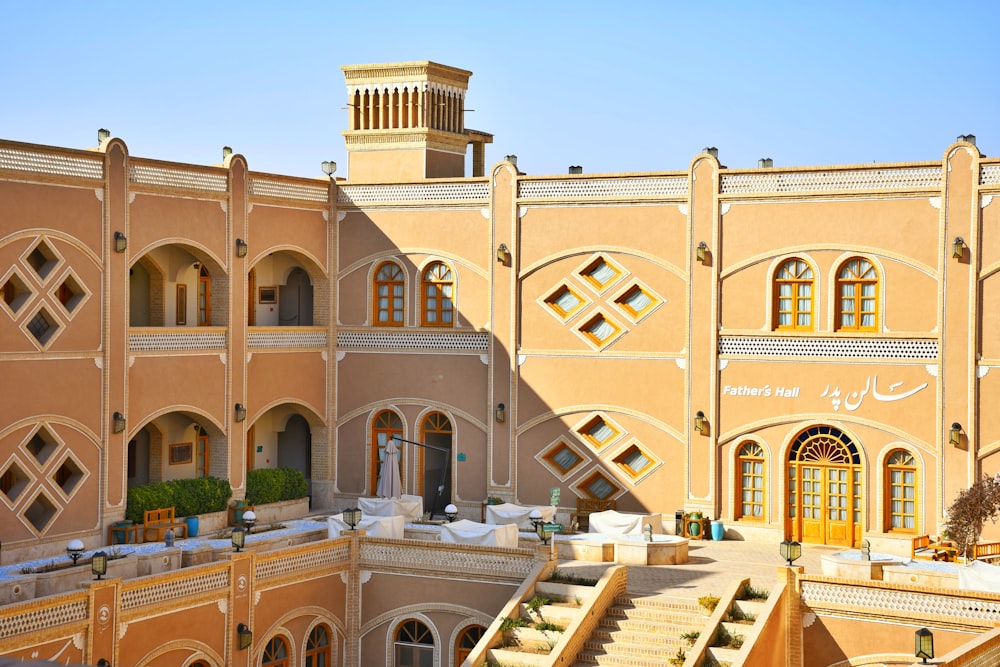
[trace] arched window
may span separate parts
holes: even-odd
[[[210,667],[208,663],[206,661],[202,660],[197,660],[189,664],[188,667]]]
[[[913,455],[908,451],[900,449],[890,453],[886,460],[885,478],[887,487],[885,495],[887,502],[886,516],[887,521],[886,531],[916,532],[917,489],[916,484],[916,463]]]
[[[838,302],[837,311],[837,329],[843,331],[877,331],[877,305],[878,275],[873,265],[863,258],[853,258],[844,263],[838,272],[837,281]]]
[[[747,442],[742,445],[738,453],[737,466],[738,472],[737,487],[740,493],[740,500],[737,515],[741,518],[747,520],[764,520],[765,494],[765,459],[763,447],[759,444],[754,442]]]
[[[455,646],[455,666],[459,667],[481,638],[486,629],[485,627],[478,625],[473,625],[464,629],[457,638]]]
[[[390,410],[385,410],[378,413],[372,423],[372,436],[371,441],[374,449],[372,458],[371,483],[370,488],[373,494],[377,486],[382,464],[385,458],[385,447],[389,440],[396,436],[403,437],[403,426],[402,421],[398,414]],[[398,462],[402,463],[401,455]]]
[[[401,268],[394,262],[386,262],[380,265],[376,273],[373,292],[374,296],[373,308],[375,324],[381,326],[404,326],[404,274]]]
[[[798,259],[791,259],[782,264],[775,275],[774,294],[774,329],[813,331],[813,270],[805,261]]]
[[[261,663],[262,667],[289,667],[290,665],[288,646],[284,638],[279,636],[271,639],[266,646],[263,654]]]
[[[394,667],[433,667],[433,653],[434,641],[433,636],[425,624],[415,619],[405,621],[399,625],[396,632],[394,648]]]
[[[305,653],[305,667],[331,667],[331,652],[330,631],[326,626],[318,625],[311,631],[307,641]]]
[[[454,318],[454,285],[452,271],[448,266],[441,262],[435,262],[428,266],[423,273],[422,284],[423,303],[422,314],[422,323],[427,326],[452,327]]]

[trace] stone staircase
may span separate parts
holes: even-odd
[[[617,597],[598,627],[585,644],[584,649],[577,657],[574,667],[590,667],[594,665],[613,667],[663,667],[670,664],[669,660],[677,655],[679,649],[689,651],[689,643],[680,636],[685,633],[703,630],[707,620],[703,610],[696,600],[661,596],[643,597],[623,595]]]

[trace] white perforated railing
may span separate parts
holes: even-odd
[[[318,202],[328,202],[328,185],[311,185],[278,181],[260,178],[250,178],[250,194],[253,196],[304,200]]]
[[[888,616],[921,616],[932,615],[939,619],[945,619],[965,625],[993,626],[1000,621],[1000,601],[977,598],[972,599],[929,591],[925,592],[811,581],[802,581],[802,602],[813,609],[828,610],[854,611],[871,614],[873,610],[881,610]]]
[[[61,625],[85,621],[89,618],[88,599],[83,599],[49,606],[38,606],[34,608],[21,611],[16,614],[6,614],[0,617],[0,639],[17,635],[24,635],[51,629]]]
[[[227,191],[228,187],[226,174],[218,173],[211,173],[140,164],[131,164],[129,170],[129,177],[131,182],[141,184],[222,192]]]
[[[129,331],[129,351],[141,352],[146,351],[172,351],[225,349],[226,343],[226,330],[206,331],[180,331],[175,329],[160,331]]]
[[[939,188],[943,185],[941,168],[931,167],[851,170],[837,171],[775,172],[766,171],[722,176],[721,190],[722,194],[758,194],[827,191],[905,190]]]
[[[256,578],[260,580],[272,577],[286,575],[295,572],[323,567],[332,567],[338,565],[347,565],[349,561],[349,546],[345,544],[337,544],[326,548],[316,549],[313,544],[298,553],[284,553],[279,557],[262,559],[256,563]]]
[[[256,330],[252,327],[248,334],[248,347],[255,349],[302,348],[324,348],[327,344],[327,333],[325,329],[320,329],[308,331],[298,330],[292,330],[284,331],[280,329],[271,328],[263,330]]]
[[[520,182],[518,196],[522,199],[607,199],[632,198],[660,198],[686,196],[688,191],[688,178],[684,177],[665,177],[555,180],[525,181]]]
[[[339,332],[337,339],[338,348],[377,349],[423,349],[483,352],[487,351],[488,337],[486,333],[468,333],[446,334],[378,332]]]
[[[342,186],[338,188],[338,204],[355,205],[381,203],[423,202],[425,201],[486,202],[490,193],[487,182],[472,182],[470,183],[437,183],[419,184]]]
[[[0,169],[6,169],[93,179],[103,179],[103,155],[98,153],[92,158],[77,157],[11,148],[0,147]]]
[[[215,590],[227,589],[229,585],[229,570],[226,568],[182,578],[172,579],[151,585],[142,585],[142,579],[126,583],[121,593],[121,610],[128,610],[143,606],[159,604],[168,600],[189,597],[197,594]]]
[[[938,344],[936,340],[918,339],[866,339],[832,338],[746,337],[719,337],[719,355],[762,357],[823,357],[932,360],[938,357]]]
[[[455,545],[427,542],[427,544],[402,544],[398,541],[373,538],[362,538],[360,558],[360,564],[363,568],[376,571],[390,570],[422,571],[425,575],[446,578],[457,572],[468,578],[506,579],[520,582],[530,573],[536,563],[532,556],[519,549],[494,548],[470,545]]]
[[[980,178],[980,184],[985,185],[1000,185],[1000,165],[984,165],[981,167]]]

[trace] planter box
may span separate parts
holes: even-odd
[[[279,502],[255,506],[254,511],[257,518],[257,525],[262,526],[267,524],[302,518],[308,514],[309,508],[309,499],[307,497],[299,499]]]
[[[78,589],[81,585],[94,580],[89,560],[85,563],[82,562],[78,565],[52,571],[36,573],[35,593],[37,598],[72,591]],[[137,577],[138,560],[134,555],[107,561],[107,572],[104,578],[116,578],[129,579]]]
[[[131,556],[129,558],[135,557],[137,561],[137,576],[146,576],[152,574],[157,574],[174,570],[179,569],[181,564],[181,549],[177,547],[163,549],[152,553],[142,553]]]
[[[25,575],[18,575],[11,578],[0,581],[0,606],[17,602],[22,602],[36,597],[36,574],[27,574]]]

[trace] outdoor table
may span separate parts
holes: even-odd
[[[404,535],[404,517],[400,515],[387,517],[373,516],[366,516],[362,515],[362,519],[354,529],[359,530],[364,530],[367,536],[397,539],[402,539]],[[351,531],[350,527],[343,519],[343,513],[327,517],[328,529],[328,538],[340,537],[342,531]]]
[[[537,510],[541,513],[542,521],[552,523],[554,516],[555,508],[551,506],[521,506],[509,503],[505,503],[497,505],[487,505],[485,515],[485,523],[498,525],[507,524],[516,524],[520,530],[531,531],[536,530],[529,517],[532,511]]]
[[[400,515],[405,517],[406,522],[415,522],[421,519],[423,515],[423,497],[414,495],[404,495],[399,498],[358,498],[358,506],[362,511],[363,515],[376,516],[393,516]]]
[[[642,534],[644,524],[651,524],[653,534],[663,534],[661,515],[659,513],[643,514],[624,513],[613,510],[608,510],[603,512],[590,513],[589,518],[589,532],[611,535],[637,535]]]
[[[461,520],[451,523],[441,524],[441,542],[471,544],[486,546],[495,546],[515,548],[518,546],[518,530],[516,524],[507,524],[499,525],[479,523],[467,520]]]

